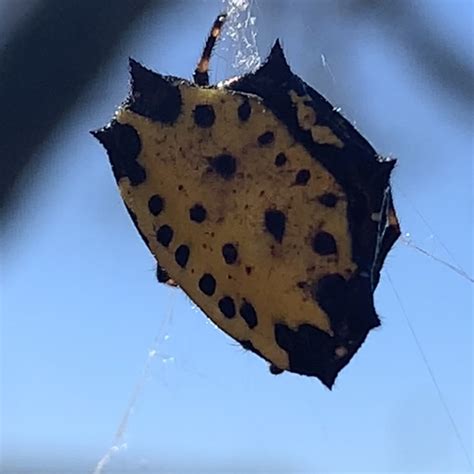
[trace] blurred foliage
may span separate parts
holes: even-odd
[[[10,193],[31,160],[48,159],[45,155],[36,153],[38,149],[52,134],[110,58],[119,40],[150,8],[159,9],[169,5],[179,9],[179,2],[171,4],[168,0],[121,0],[109,1],[79,0],[38,0],[33,10],[17,28],[13,28],[0,50],[0,101],[9,118],[2,123],[0,145],[0,218],[8,211]],[[384,29],[388,37],[400,42],[406,51],[417,63],[420,70],[431,84],[442,89],[460,102],[469,114],[474,100],[474,73],[468,60],[459,56],[433,28],[429,21],[420,12],[420,6],[410,1],[349,0],[336,2],[340,14],[350,16],[355,21],[368,21]],[[319,11],[329,8],[329,4],[314,2],[314,8]],[[270,3],[274,9],[281,9],[283,0]],[[299,15],[293,4],[291,14]],[[25,3],[25,9],[31,8],[31,3]]]
[[[394,2],[375,0],[354,0],[347,3],[348,13],[363,17],[369,17],[371,21],[380,25],[392,37],[402,43],[406,50],[418,64],[420,69],[437,85],[445,89],[457,99],[465,103],[467,107],[472,107],[474,100],[474,72],[464,57],[440,36],[427,19],[423,17],[420,7],[421,5],[409,0],[398,0]],[[456,8],[454,0],[451,5]],[[471,39],[471,54],[472,52],[472,37]],[[474,16],[474,2],[472,6]]]
[[[153,0],[122,0],[106,1],[84,0],[41,0],[32,5],[25,2],[25,9],[32,9],[6,39],[2,41],[0,53],[0,102],[8,119],[2,121],[0,144],[0,214],[8,212],[10,192],[32,158],[38,160],[37,150],[54,132],[65,116],[80,99],[81,95],[111,57],[120,39],[152,5],[156,10],[168,2]]]

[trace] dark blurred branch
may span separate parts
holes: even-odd
[[[428,19],[423,18],[416,2],[409,0],[386,1],[374,0],[353,0],[349,5],[351,14],[357,13],[361,18],[377,21],[390,34],[403,44],[408,56],[412,56],[423,71],[439,86],[468,107],[472,107],[474,100],[474,72],[467,59],[461,57],[458,50],[454,49],[431,25]],[[466,49],[472,54],[472,37],[471,42]],[[455,2],[452,2],[452,8],[456,8]],[[425,4],[424,9],[429,8],[429,4]]]
[[[39,159],[35,152],[42,143],[49,137],[63,117],[75,104],[105,63],[111,56],[121,37],[152,4],[155,9],[165,4],[165,0],[116,0],[112,1],[82,0],[43,0],[6,42],[0,51],[0,101],[3,117],[0,129],[0,218],[7,209],[9,196],[14,184],[32,158]]]

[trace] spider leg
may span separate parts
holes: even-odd
[[[220,14],[214,22],[208,37],[200,59],[195,70],[193,75],[194,83],[199,86],[205,86],[209,85],[209,64],[212,51],[219,36],[227,16],[226,14]]]

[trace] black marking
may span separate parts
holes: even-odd
[[[253,329],[258,323],[257,314],[253,305],[245,300],[244,301],[241,306],[239,312],[242,317],[245,321],[250,329]]]
[[[332,234],[324,231],[319,231],[313,238],[312,243],[312,247],[313,251],[323,256],[337,253],[337,245],[335,240]]]
[[[136,113],[157,122],[171,124],[176,121],[181,112],[182,101],[181,94],[178,87],[173,83],[177,79],[170,77],[165,77],[147,69],[133,59],[130,59],[130,67],[132,90],[130,95],[126,102],[126,107]]]
[[[261,145],[266,145],[270,144],[274,142],[274,133],[270,131],[267,131],[258,137],[258,143]]]
[[[278,167],[280,167],[284,165],[287,161],[287,158],[285,154],[283,153],[279,153],[275,158],[274,164]]]
[[[157,216],[161,213],[164,207],[164,201],[162,197],[156,194],[156,195],[151,196],[151,197],[148,202],[148,206],[149,210],[152,215]]]
[[[108,126],[104,128],[91,133],[106,149],[112,168],[113,173],[117,182],[122,178],[127,177],[130,181],[130,185],[135,186],[141,184],[146,180],[146,173],[144,169],[137,161],[142,148],[142,144],[138,133],[133,126],[126,124],[122,124],[114,120]]]
[[[303,186],[307,184],[311,176],[310,171],[306,169],[303,169],[299,170],[295,178],[295,185],[301,185]]]
[[[211,159],[210,163],[213,169],[222,177],[227,180],[231,179],[234,175],[237,167],[236,163],[236,159],[232,156],[228,154],[221,154]]]
[[[325,206],[330,208],[335,207],[338,201],[338,197],[335,194],[331,193],[326,193],[318,197],[319,202]]]
[[[200,204],[196,204],[190,209],[189,214],[191,220],[197,223],[201,223],[205,220],[207,216],[207,212],[205,208]]]
[[[281,211],[273,209],[265,210],[265,227],[268,232],[272,235],[277,242],[281,243],[285,232],[286,220],[285,214]]]
[[[369,331],[380,324],[373,306],[373,297],[369,279],[356,274],[346,281],[342,275],[336,273],[324,276],[316,283],[313,289],[313,296],[321,308],[328,315],[334,337],[316,327],[308,324],[300,325],[295,331],[284,324],[275,324],[275,338],[278,345],[288,353],[289,361],[289,369],[294,372],[318,377],[327,387],[331,388],[338,373],[349,361],[364,341]],[[348,353],[341,357],[337,357],[337,348],[343,346]]]
[[[158,264],[157,265],[156,270],[156,274],[158,282],[163,283],[167,283],[170,279],[170,277],[166,270],[163,268]]]
[[[238,256],[238,252],[236,246],[231,243],[227,243],[222,246],[222,254],[226,264],[234,264],[237,260]]]
[[[338,373],[349,360],[344,358],[337,360],[333,357],[334,352],[336,348],[336,343],[328,334],[315,327],[308,324],[301,325],[294,331],[284,324],[276,324],[274,329],[276,341],[279,346],[288,353],[289,363],[289,369],[294,372],[305,375],[316,376],[329,388],[331,388]]]
[[[157,241],[165,247],[168,247],[173,237],[174,232],[172,228],[168,225],[163,225],[158,229],[156,233],[156,237]]]
[[[276,375],[278,375],[284,372],[284,370],[279,368],[273,364],[271,364],[269,368],[271,374]]]
[[[220,310],[225,317],[230,319],[234,317],[236,313],[236,310],[234,301],[231,297],[227,296],[225,296],[219,300],[218,305]]]
[[[341,326],[342,322],[347,318],[345,311],[347,305],[346,301],[348,284],[344,277],[341,274],[336,273],[323,276],[316,284],[313,291],[313,297],[327,314],[332,315],[332,325]]]
[[[178,247],[175,252],[175,260],[178,265],[182,268],[185,268],[187,264],[189,258],[190,252],[190,250],[188,246],[183,244]]]
[[[210,274],[205,274],[200,278],[199,283],[199,288],[202,292],[208,296],[212,296],[214,294],[216,287],[216,281],[214,277]]]
[[[349,341],[360,339],[362,343],[366,336],[367,332],[371,329],[380,325],[380,322],[375,312],[373,301],[373,297],[370,279],[362,276],[358,273],[354,274],[349,280],[345,280],[343,276],[337,273],[323,276],[315,285],[313,289],[313,296],[317,303],[327,314],[331,323],[331,327],[335,334],[340,337]],[[347,345],[345,340],[342,345]]]
[[[247,121],[249,118],[251,114],[251,107],[248,99],[246,98],[245,98],[243,103],[238,107],[238,116],[241,121]]]
[[[193,115],[195,124],[199,127],[204,128],[209,128],[214,124],[216,116],[213,107],[210,105],[197,105],[194,110]]]

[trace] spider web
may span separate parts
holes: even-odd
[[[233,57],[232,66],[238,74],[249,73],[261,65],[261,58],[257,48],[256,37],[257,37],[256,20],[256,16],[251,14],[253,0],[222,0],[223,10],[228,15],[226,23],[222,33],[222,48],[228,55],[228,57]]]
[[[146,359],[142,373],[134,387],[133,391],[114,436],[112,444],[108,450],[103,455],[97,463],[92,474],[102,474],[112,459],[114,455],[123,450],[127,450],[126,434],[128,427],[130,418],[151,374],[153,364],[156,358],[159,358],[163,364],[174,361],[174,357],[164,355],[161,350],[162,345],[170,338],[167,332],[171,322],[173,315],[175,300],[175,291],[172,295],[168,312],[166,316],[164,317],[150,349],[148,349]]]

